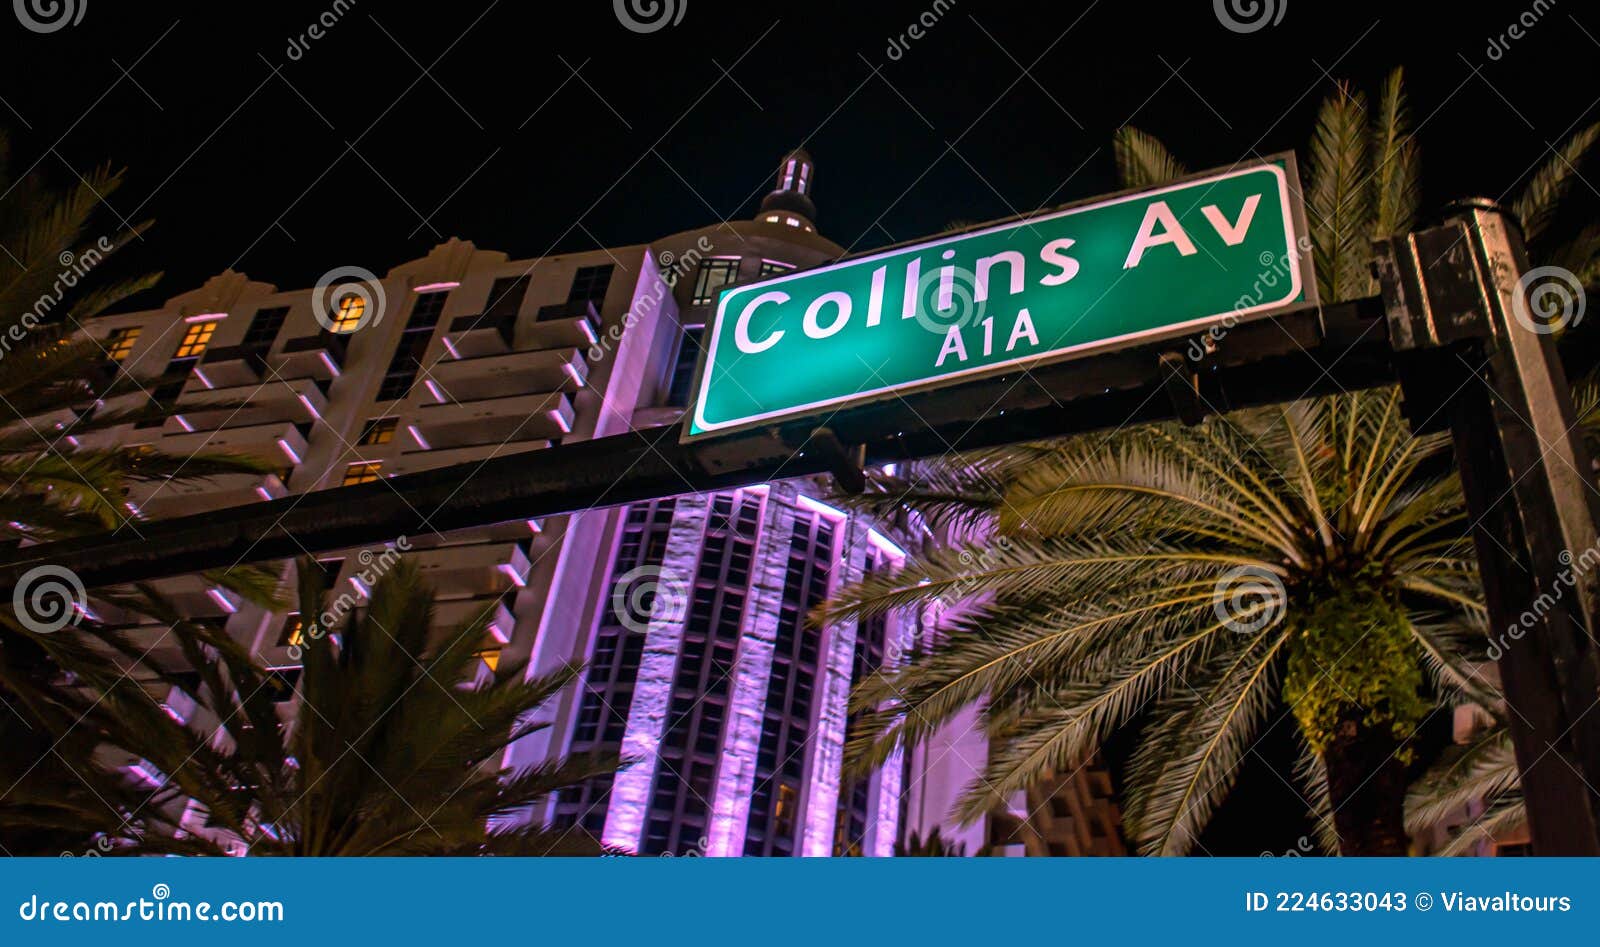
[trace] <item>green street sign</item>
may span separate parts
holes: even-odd
[[[1247,165],[894,248],[725,290],[720,296],[693,398],[685,439],[815,415],[819,420],[852,405],[1035,365],[1183,335],[1209,334],[1213,339],[1234,323],[1315,301],[1309,247],[1292,154]]]

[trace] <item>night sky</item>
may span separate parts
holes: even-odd
[[[853,251],[906,240],[964,221],[995,219],[1114,190],[1111,133],[1127,123],[1159,136],[1196,171],[1306,144],[1319,101],[1341,79],[1371,92],[1392,67],[1405,66],[1422,147],[1425,208],[1434,212],[1454,196],[1510,194],[1573,131],[1600,119],[1600,8],[1575,2],[1480,4],[1373,4],[1254,0],[1283,16],[1245,33],[1227,29],[1213,3],[952,3],[919,40],[906,35],[932,3],[716,3],[711,0],[653,0],[682,16],[647,33],[627,30],[612,3],[473,2],[388,4],[359,0],[318,39],[305,35],[333,3],[179,3],[53,0],[84,11],[81,21],[46,34],[27,31],[8,10],[1,14],[0,123],[10,130],[13,174],[32,168],[63,185],[102,162],[129,169],[103,226],[154,217],[156,225],[119,265],[167,272],[145,305],[182,293],[229,266],[284,288],[307,287],[332,267],[358,265],[381,273],[454,235],[517,258],[630,243],[753,213],[782,154],[802,143],[816,157],[820,232]],[[1291,751],[1287,737],[1263,742],[1204,840],[1213,855],[1300,850],[1299,802],[1279,777]],[[1600,194],[1587,180],[1576,189],[1578,216],[1592,219]]]
[[[7,11],[0,83],[16,172],[31,166],[62,183],[102,161],[129,169],[109,221],[157,220],[132,262],[168,273],[158,296],[176,295],[229,266],[285,288],[309,285],[332,266],[361,265],[381,272],[453,235],[521,257],[636,241],[753,212],[782,153],[803,142],[817,158],[821,232],[849,248],[864,249],[937,231],[953,220],[983,221],[1114,189],[1109,137],[1126,122],[1158,135],[1196,170],[1305,144],[1319,100],[1338,78],[1370,90],[1393,65],[1406,66],[1423,148],[1427,208],[1466,193],[1506,194],[1569,131],[1600,118],[1600,12],[1576,3],[1555,3],[1517,40],[1505,35],[1528,5],[1452,5],[1447,17],[1410,11],[1414,5],[1266,1],[1283,15],[1249,33],[1230,32],[1205,0],[1178,5],[958,2],[891,57],[890,44],[932,7],[927,3],[774,4],[668,0],[679,20],[644,34],[625,29],[611,3],[383,3],[359,0],[321,37],[289,50],[332,3],[194,4],[71,0],[82,20],[45,35],[25,31]]]

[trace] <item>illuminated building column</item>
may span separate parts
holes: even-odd
[[[622,757],[633,762],[615,776],[602,839],[605,844],[636,852],[640,844],[658,762],[658,749],[665,730],[679,653],[700,553],[710,495],[687,495],[677,500],[662,561],[659,580],[621,748]]]
[[[743,853],[772,663],[782,598],[788,578],[788,549],[794,527],[793,487],[782,483],[772,485],[763,513],[762,524],[753,553],[751,578],[744,622],[735,657],[735,665],[707,836],[706,855],[731,856]]]
[[[819,673],[817,711],[811,730],[808,790],[800,851],[802,856],[825,857],[833,854],[844,748],[857,635],[857,621],[853,618],[825,628],[826,655]],[[830,582],[830,592],[861,579],[866,556],[865,528],[853,518],[841,533],[843,547]]]

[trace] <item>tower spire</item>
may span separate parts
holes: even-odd
[[[786,155],[779,164],[775,188],[765,196],[755,219],[759,221],[796,227],[809,232],[815,232],[816,208],[811,196],[815,174],[815,162],[805,150],[797,148]]]

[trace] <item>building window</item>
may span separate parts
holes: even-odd
[[[408,319],[407,330],[422,328],[431,328],[437,325],[448,295],[448,290],[417,294],[411,314]]]
[[[667,404],[673,406],[679,406],[687,404],[704,339],[705,326],[684,326],[683,336],[672,371],[669,386]]]
[[[691,305],[707,305],[715,302],[719,291],[737,280],[740,260],[736,258],[714,258],[702,261],[698,271]]]
[[[568,298],[568,302],[585,301],[593,301],[598,305],[605,298],[615,267],[611,264],[581,267],[576,272]]]
[[[289,310],[287,306],[257,311],[241,343],[245,348],[268,348],[275,340],[284,323]]]
[[[759,274],[760,278],[765,278],[789,272],[794,269],[794,265],[777,261],[763,260],[760,267]]]
[[[387,444],[392,441],[397,425],[397,418],[378,418],[369,420],[366,424],[357,442],[358,446],[373,446]]]
[[[213,320],[190,325],[186,331],[174,355],[175,359],[195,358],[204,352],[217,327],[218,321]]]
[[[340,485],[341,486],[352,486],[372,482],[380,479],[382,466],[382,462],[360,462],[348,465]]]
[[[337,333],[347,333],[355,331],[359,326],[365,311],[366,302],[359,294],[352,292],[342,297],[339,301],[338,307],[333,320],[333,331]]]
[[[121,363],[128,357],[141,334],[143,328],[135,326],[113,330],[107,338],[105,345],[107,357],[113,362]]]
[[[277,643],[278,647],[300,646],[304,644],[304,626],[299,613],[289,613],[283,623]]]
[[[515,276],[496,279],[491,288],[485,314],[490,316],[515,318],[519,313],[527,291],[529,281],[527,276]]]

